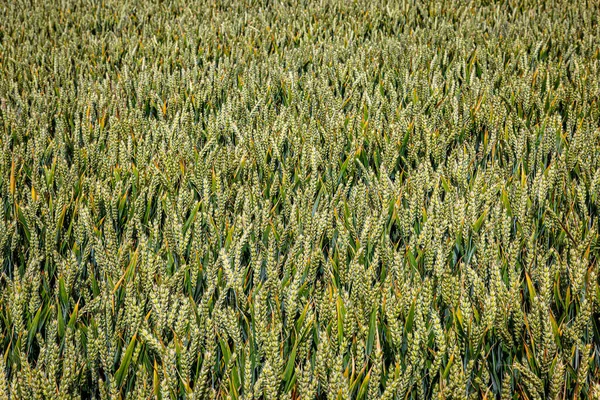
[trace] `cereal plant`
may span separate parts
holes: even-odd
[[[0,3],[0,399],[325,399],[580,399],[600,397],[600,2],[590,0],[397,0],[386,2],[362,0],[175,0],[169,1],[13,0]]]

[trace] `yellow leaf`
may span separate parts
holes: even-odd
[[[16,187],[15,172],[15,163],[13,159],[11,167],[10,182],[10,192],[12,196],[14,196]]]

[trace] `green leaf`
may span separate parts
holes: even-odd
[[[369,370],[369,371],[363,380],[363,381],[359,389],[357,396],[357,400],[360,400],[365,398],[368,389],[369,379],[370,381],[371,370]]]
[[[478,233],[487,215],[487,211],[488,210],[484,211],[474,224],[473,226],[473,230]]]
[[[137,344],[136,339],[137,334],[134,334],[130,341],[130,342],[122,359],[121,365],[119,367],[115,375],[116,382],[118,387],[121,387],[124,378],[131,361],[133,353]]]
[[[409,310],[408,316],[406,322],[405,329],[406,327],[406,332],[411,332],[414,320],[415,310],[416,301],[414,299]]]
[[[27,340],[27,344],[28,352],[38,331],[40,319],[42,314],[42,306],[40,306],[37,311],[34,318],[31,323],[29,329]]]
[[[282,376],[283,381],[287,384],[288,384],[288,386],[291,381],[292,375],[294,373],[294,369],[295,361],[298,345],[298,341],[296,341],[294,345],[291,353],[288,358],[287,364]]]
[[[377,328],[377,307],[375,307],[372,311],[371,313],[369,325],[369,331],[366,344],[367,354],[371,354],[373,347],[375,335]]]
[[[535,302],[536,292],[532,282],[528,273],[526,271],[525,273],[526,281],[529,295],[531,303],[533,304]]]
[[[195,220],[198,211],[202,203],[201,201],[198,201],[195,206],[192,210],[189,216],[184,224],[182,231],[182,232],[184,236],[191,225]]]
[[[509,215],[512,216],[512,211],[509,200],[507,191],[503,188],[502,190],[501,199]]]

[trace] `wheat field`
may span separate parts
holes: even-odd
[[[600,399],[600,22],[600,2],[592,0],[397,0],[384,3],[364,0],[66,1],[0,1],[0,399],[327,399]]]

